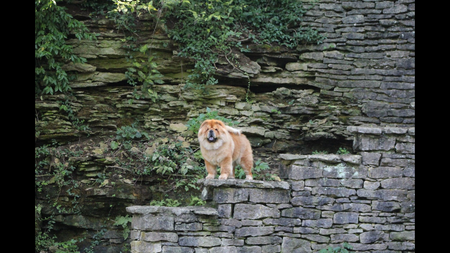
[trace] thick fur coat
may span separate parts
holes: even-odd
[[[251,170],[253,166],[253,157],[250,143],[244,134],[242,134],[240,130],[225,125],[222,121],[213,119],[211,120],[205,120],[201,125],[198,134],[198,139],[200,144],[201,152],[205,162],[206,169],[208,173],[205,179],[213,179],[216,174],[216,167],[220,165],[220,174],[219,179],[235,178],[235,174],[234,167],[238,164],[240,164],[246,175],[246,180],[251,180],[253,179]]]

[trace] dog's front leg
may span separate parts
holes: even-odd
[[[225,160],[224,158],[220,164],[220,170],[221,176],[220,174],[219,179],[226,179],[231,175],[233,167],[232,166],[232,157],[226,157]]]
[[[216,166],[210,163],[205,159],[204,161],[205,163],[206,169],[208,173],[208,174],[205,179],[214,179],[214,178],[216,174]]]

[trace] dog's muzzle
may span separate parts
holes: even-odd
[[[215,142],[217,139],[213,130],[210,130],[208,133],[208,134],[207,138],[208,142]]]

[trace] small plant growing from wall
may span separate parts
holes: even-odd
[[[342,242],[342,247],[338,246],[339,247],[333,247],[331,246],[327,248],[323,249],[322,249],[318,252],[323,253],[349,253],[348,249],[349,250],[352,249],[352,246],[346,242],[344,242],[343,244]]]

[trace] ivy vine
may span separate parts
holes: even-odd
[[[87,62],[85,58],[73,54],[72,46],[66,44],[66,40],[70,38],[86,39],[91,40],[96,38],[95,34],[89,33],[89,31],[83,23],[75,19],[66,12],[66,7],[56,4],[62,0],[35,0],[35,93],[36,97],[46,94],[53,94],[57,92],[66,92],[70,91],[69,81],[74,78],[63,69],[63,65],[67,63],[82,63]]]
[[[233,48],[244,52],[248,51],[245,45],[250,43],[261,44],[274,44],[290,48],[294,48],[303,43],[321,43],[325,37],[321,36],[317,30],[301,26],[302,17],[308,9],[303,6],[302,1],[282,0],[182,0],[173,2],[167,6],[168,10],[164,18],[169,36],[180,45],[179,56],[195,59],[195,68],[188,77],[187,87],[203,88],[208,85],[217,84],[217,79],[213,76],[216,72],[215,65],[220,57],[226,58]]]
[[[150,14],[155,19],[156,23],[161,22],[169,37],[179,45],[177,56],[191,59],[195,61],[194,69],[190,72],[186,81],[186,88],[205,89],[206,86],[217,84],[218,80],[214,77],[217,69],[216,65],[221,58],[226,59],[228,63],[236,61],[231,53],[234,49],[243,52],[248,52],[247,46],[251,43],[258,44],[268,44],[293,48],[303,43],[321,43],[326,38],[319,34],[317,30],[301,25],[302,18],[309,8],[303,5],[303,1],[281,0],[164,0],[160,1],[136,0],[112,0],[117,7],[109,12],[109,16],[115,20],[118,27],[124,28],[128,27],[132,31],[132,25],[130,25],[130,17],[142,15],[144,13]]]

